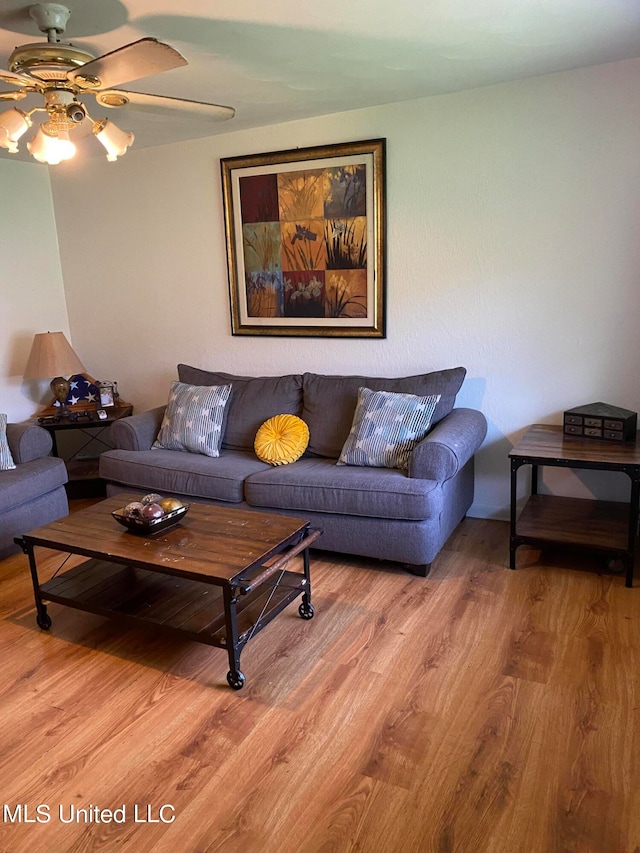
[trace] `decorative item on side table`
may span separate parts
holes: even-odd
[[[67,380],[56,381],[56,397],[52,404],[31,419],[49,431],[53,444],[53,455],[64,459],[68,474],[67,493],[69,498],[105,496],[106,485],[99,477],[99,456],[102,451],[113,447],[108,441],[108,428],[117,420],[130,416],[134,410],[132,405],[120,399],[116,382],[99,383],[86,373],[75,373]],[[25,375],[33,376],[40,375],[44,359],[40,359],[38,352],[46,352],[52,348],[50,333],[36,337]],[[60,450],[58,443],[59,433],[66,433]],[[78,359],[73,368],[85,369]],[[68,374],[70,363],[64,371],[58,362],[60,371]]]
[[[93,421],[104,421],[117,419],[131,413],[132,407],[130,403],[121,400],[115,381],[97,381],[89,373],[70,375],[68,382],[70,388],[62,406],[58,400],[54,400],[50,406],[40,412],[39,423],[44,424],[62,424]]]
[[[117,386],[117,382],[107,381],[105,380],[96,382],[99,398],[99,407],[102,409],[106,407],[110,407],[115,405],[118,398]]]
[[[636,441],[637,413],[632,411],[601,402],[596,402],[571,409],[564,412],[563,421],[563,432],[568,435],[576,435],[596,439],[614,441]]]
[[[36,333],[24,372],[24,379],[38,379],[54,377],[51,381],[50,385],[54,398],[54,406],[58,406],[58,414],[64,417],[69,414],[66,404],[70,390],[70,381],[63,377],[84,372],[85,368],[67,340],[63,332]]]
[[[233,335],[385,337],[385,220],[384,201],[385,139],[370,140],[223,159],[221,163]]]

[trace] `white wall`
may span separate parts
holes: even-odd
[[[47,382],[31,381],[25,383],[22,377],[35,332],[63,331],[70,340],[50,183],[47,167],[0,159],[0,244],[2,248],[0,268],[0,412],[7,413],[10,421],[23,421],[51,400]]]
[[[140,410],[164,402],[177,362],[254,375],[304,371],[402,375],[462,364],[469,372],[457,403],[482,408],[490,422],[488,440],[477,458],[476,515],[502,514],[508,502],[508,449],[530,422],[558,422],[564,408],[598,400],[640,410],[638,318],[640,310],[638,216],[640,204],[640,59],[623,62],[440,97],[402,103],[128,153],[117,165],[94,159],[78,165],[74,173],[54,172],[52,181],[70,323],[77,349],[96,378],[117,378],[122,395]],[[231,337],[219,167],[219,157],[377,137],[387,137],[388,333],[386,340],[237,338]],[[567,480],[574,491],[608,491],[601,480],[555,471],[547,479]]]

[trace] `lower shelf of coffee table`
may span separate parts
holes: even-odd
[[[95,559],[91,559],[39,585],[43,599],[107,617],[113,617],[135,623],[151,624],[175,632],[199,642],[227,649],[226,628],[222,587],[202,582]],[[306,589],[306,582],[303,574],[285,571],[277,584],[266,582],[248,594],[238,597],[237,604],[238,640],[242,642],[254,635]],[[272,596],[264,612],[260,615],[270,595]]]
[[[529,497],[516,523],[516,536],[521,539],[565,545],[573,544],[603,550],[626,551],[628,547],[629,515],[629,505],[621,502],[608,502],[549,495],[534,495]]]

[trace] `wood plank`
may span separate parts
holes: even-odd
[[[221,590],[217,587],[184,578],[175,578],[148,571],[91,559],[41,585],[42,596],[46,599],[102,615],[125,617],[164,626],[175,631],[183,631],[192,638],[202,636],[207,643],[213,639],[215,645],[226,645],[225,620]],[[236,606],[239,638],[243,640],[252,629],[257,634],[281,609],[300,595],[304,576],[284,570],[281,574],[281,584],[266,584],[239,598]]]
[[[176,808],[174,824],[160,824],[0,824],[0,849],[20,853],[35,850],[131,850],[152,853],[215,850],[269,853],[364,852],[371,853],[422,853],[426,851],[633,853],[640,847],[640,735],[637,721],[640,692],[640,589],[625,589],[623,576],[605,574],[592,557],[521,547],[521,569],[507,569],[508,524],[467,518],[435,561],[429,578],[416,578],[391,564],[323,553],[311,561],[316,618],[305,623],[291,606],[244,648],[242,662],[248,685],[237,694],[226,686],[227,658],[221,650],[123,626],[52,603],[53,631],[37,630],[27,559],[21,553],[0,562],[0,768],[4,802],[115,806],[170,803]],[[43,571],[51,573],[60,563],[59,554],[44,555]]]
[[[579,463],[594,463],[614,467],[621,467],[625,465],[640,465],[640,441],[628,442],[621,442],[591,439],[582,437],[565,435],[561,425],[534,424],[530,426],[509,453],[510,458],[524,458],[528,457],[539,460],[544,465],[544,460],[557,460],[562,459],[574,463],[574,467],[580,467]]]
[[[178,574],[215,583],[228,582],[242,574],[249,578],[254,567],[260,567],[273,556],[280,553],[306,529],[309,523],[302,519],[194,503],[179,525],[154,536],[136,535],[122,528],[111,516],[111,512],[120,508],[136,495],[121,494],[86,508],[26,534],[26,539],[36,545],[69,550],[75,553],[100,559],[104,557],[139,567],[153,567],[168,574]]]
[[[533,538],[559,544],[577,544],[594,548],[626,550],[628,543],[629,509],[627,504],[565,497],[553,495],[531,495],[516,522],[516,535]]]

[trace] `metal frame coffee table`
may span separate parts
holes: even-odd
[[[195,641],[226,649],[229,661],[228,684],[236,690],[243,688],[245,677],[240,668],[240,654],[246,643],[300,595],[299,614],[303,619],[312,619],[309,548],[320,534],[304,519],[204,504],[193,504],[179,525],[150,537],[124,530],[110,514],[138,496],[120,494],[15,539],[28,555],[39,627],[47,631],[52,625],[45,600],[134,624],[147,623]],[[48,581],[40,581],[35,548],[40,547],[88,557],[86,561],[63,571],[66,560]],[[291,559],[302,554],[303,572],[289,570]]]

